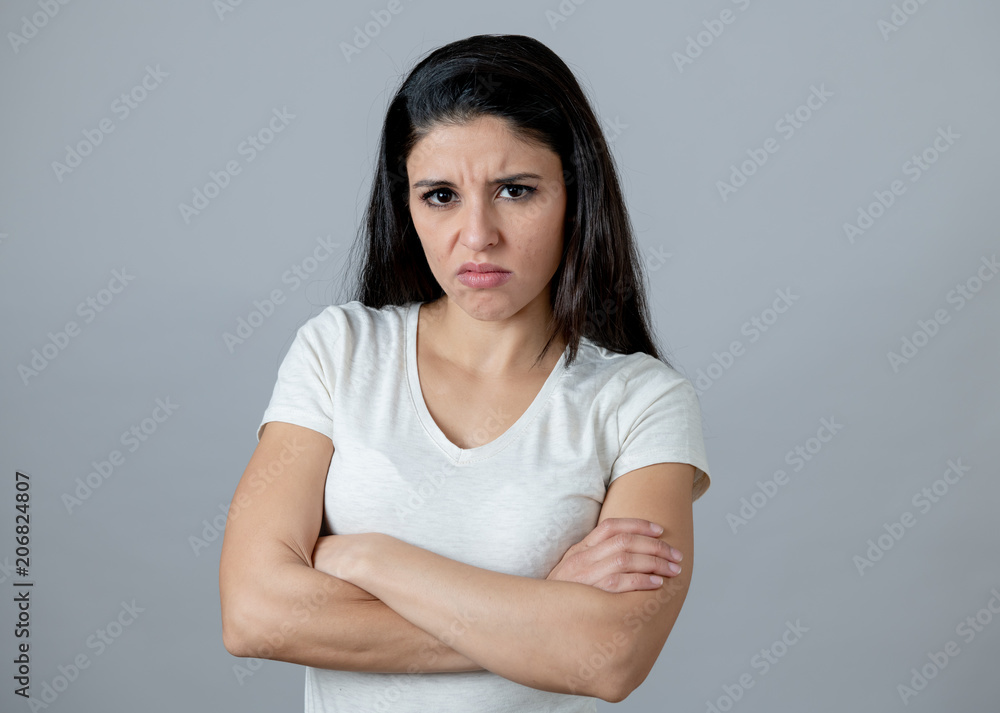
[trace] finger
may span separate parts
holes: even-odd
[[[593,586],[610,593],[620,593],[634,591],[654,590],[660,588],[664,580],[660,579],[659,581],[654,580],[652,575],[645,574],[634,573],[630,574],[623,574],[611,575],[605,578]]]
[[[663,528],[657,524],[641,518],[607,518],[599,523],[581,542],[591,547],[604,540],[619,534],[637,534],[657,537],[662,534]]]
[[[635,546],[652,543],[660,543],[652,545],[656,548],[656,554],[662,553],[664,558],[679,562],[683,559],[683,553],[666,542],[660,539],[660,535],[648,535],[640,533],[629,534],[630,540],[620,539],[616,542],[623,548],[632,551]],[[649,523],[656,526],[661,534],[664,528],[654,523]],[[612,536],[611,541],[617,541]]]
[[[616,535],[580,552],[577,556],[582,562],[593,563],[622,552],[652,555],[671,561],[679,563],[682,558],[681,553],[664,541],[657,538],[636,534],[623,533]]]
[[[664,577],[675,577],[682,571],[680,565],[655,556],[649,555],[626,553],[619,553],[614,556],[600,561],[592,565],[588,570],[588,575],[596,582],[603,581],[609,577],[616,575],[629,575],[633,574],[656,575]]]

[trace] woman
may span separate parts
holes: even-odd
[[[596,711],[596,698],[619,702],[646,678],[678,614],[690,583],[693,539],[692,504],[709,486],[697,397],[691,384],[661,358],[652,342],[637,253],[613,163],[592,109],[570,70],[551,50],[529,37],[479,35],[429,53],[410,73],[388,107],[365,228],[367,249],[354,302],[329,307],[300,327],[284,360],[258,432],[259,443],[234,495],[219,567],[224,643],[231,653],[306,665],[306,711]]]

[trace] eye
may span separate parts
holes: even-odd
[[[451,190],[446,188],[435,188],[421,195],[421,200],[432,207],[441,207],[451,202],[448,200],[441,203],[430,200],[433,197],[449,196],[453,195]]]
[[[512,190],[516,194],[507,200],[521,200],[525,198],[536,190],[535,188],[523,185],[515,184],[505,184],[501,190]]]

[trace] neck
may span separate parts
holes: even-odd
[[[541,293],[538,298],[515,314],[498,316],[486,308],[468,312],[444,295],[421,309],[422,316],[426,313],[424,334],[430,336],[430,342],[435,353],[466,373],[483,378],[507,378],[520,376],[542,370],[550,371],[563,352],[565,341],[558,335],[537,367],[534,362],[548,339],[549,323],[552,313],[547,294]]]

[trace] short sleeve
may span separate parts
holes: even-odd
[[[264,426],[268,421],[282,421],[309,428],[324,434],[333,439],[333,420],[332,383],[334,364],[328,350],[330,344],[336,343],[335,335],[324,334],[320,326],[330,324],[333,320],[323,319],[324,315],[318,315],[300,327],[280,366],[270,400],[257,429],[258,443]]]
[[[619,476],[636,469],[661,462],[676,462],[692,464],[695,468],[692,502],[698,499],[711,484],[702,429],[702,416],[697,394],[691,382],[678,372],[652,356],[644,354],[625,376],[624,390],[617,411],[620,450],[612,466],[609,484]]]

